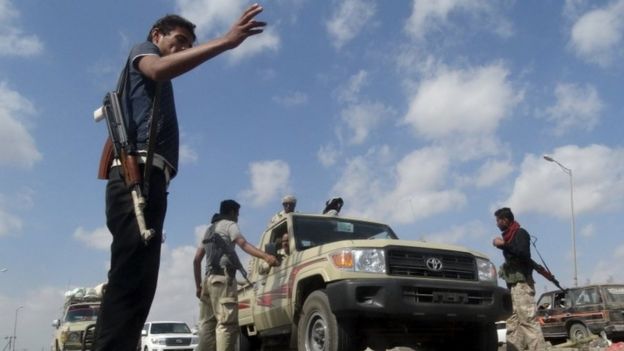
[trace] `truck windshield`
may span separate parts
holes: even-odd
[[[389,226],[382,224],[345,219],[338,217],[328,217],[324,218],[312,217],[293,217],[293,223],[297,249],[301,250],[333,242],[345,240],[378,239],[397,239],[397,237]]]
[[[178,333],[187,334],[192,333],[188,327],[185,323],[153,323],[151,327],[151,334],[167,334]]]
[[[66,322],[96,321],[99,309],[99,305],[81,305],[79,306],[70,306],[67,311],[64,321]]]

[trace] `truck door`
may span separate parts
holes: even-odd
[[[288,250],[287,254],[283,249],[278,250],[281,260],[281,265],[271,268],[263,274],[259,274],[254,307],[254,322],[257,329],[261,331],[271,328],[277,328],[281,327],[290,328],[290,322],[287,311],[289,310],[288,288],[288,274],[291,263],[290,247],[294,247],[291,233],[288,230],[287,222],[283,221],[280,225],[271,230],[270,235],[265,235],[263,239],[263,246],[269,243],[273,243],[278,248],[282,247],[282,240],[286,238],[284,245]]]
[[[565,321],[570,317],[568,310],[572,303],[565,292],[555,291],[543,295],[538,302],[538,309],[537,314],[539,318],[543,333],[546,338],[560,337],[564,337],[567,335],[567,331],[565,327]]]

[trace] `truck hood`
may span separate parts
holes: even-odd
[[[387,239],[374,239],[370,240],[346,240],[334,242],[322,245],[305,250],[306,251],[314,251],[318,254],[325,254],[339,249],[356,248],[378,248],[397,247],[416,248],[436,250],[444,250],[467,253],[482,258],[487,259],[486,255],[480,252],[466,248],[462,246],[429,242],[413,240]]]

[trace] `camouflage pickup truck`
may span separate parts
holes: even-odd
[[[497,350],[497,333],[495,322],[510,316],[512,308],[508,290],[498,287],[495,267],[486,256],[462,247],[399,239],[388,225],[360,219],[292,213],[268,227],[261,238],[260,245],[268,251],[281,254],[281,265],[268,269],[262,260],[251,259],[249,277],[252,283],[239,289],[239,322],[241,329],[239,351],[276,349],[274,350],[337,351],[373,349],[384,350],[397,346],[425,347],[436,350]],[[276,251],[276,243],[285,238],[288,233],[285,250]]]

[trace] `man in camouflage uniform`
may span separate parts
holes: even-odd
[[[536,311],[534,281],[532,277],[533,268],[531,258],[529,233],[515,221],[512,211],[508,208],[501,208],[495,212],[497,226],[502,232],[502,237],[496,237],[493,241],[493,245],[502,250],[505,261],[498,274],[506,281],[511,292],[513,308],[513,313],[506,322],[507,332],[507,351],[521,351],[525,350],[536,351],[546,350],[546,344],[539,324],[536,318]]]

